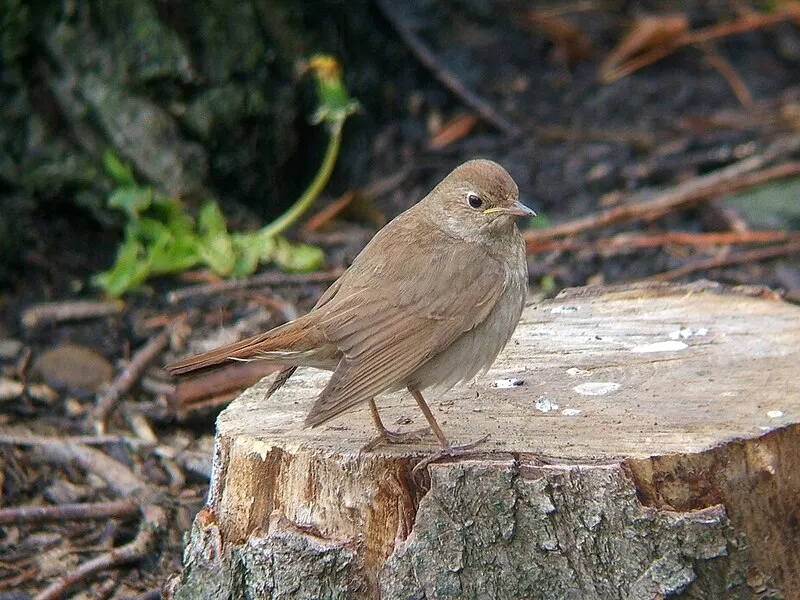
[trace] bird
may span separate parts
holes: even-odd
[[[328,288],[310,312],[276,328],[229,345],[167,365],[171,374],[180,375],[237,360],[264,360],[284,366],[268,395],[281,386],[300,365],[333,371],[329,381],[314,402],[303,423],[308,427],[317,427],[367,402],[378,435],[364,449],[386,442],[402,442],[418,436],[418,432],[392,432],[383,425],[375,399],[379,394],[406,388],[414,398],[440,445],[438,457],[468,448],[486,439],[455,447],[445,435],[421,393],[428,388],[444,390],[488,370],[515,330],[526,300],[528,276],[525,244],[515,218],[535,216],[535,212],[520,202],[518,186],[505,168],[490,160],[476,158],[459,165],[424,198],[382,227],[354,260],[349,268]]]

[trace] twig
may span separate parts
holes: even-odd
[[[311,232],[319,229],[330,221],[335,218],[350,204],[355,196],[354,191],[350,190],[308,219],[304,225],[300,229],[298,233],[301,237]]]
[[[778,246],[756,249],[688,264],[673,270],[660,273],[649,277],[648,281],[669,281],[681,278],[691,274],[717,268],[767,260],[784,256],[800,253],[800,240]]]
[[[800,8],[787,2],[785,7],[770,13],[758,14],[750,14],[735,21],[712,26],[696,31],[689,31],[668,43],[660,45],[624,63],[617,65],[604,63],[600,70],[600,80],[605,84],[610,84],[647,66],[652,64],[683,47],[701,44],[732,35],[767,27],[792,19],[797,19],[800,14]]]
[[[17,589],[25,583],[35,579],[39,574],[41,570],[37,567],[29,567],[31,568],[19,569],[16,576],[11,577],[0,580],[0,590],[9,589]]]
[[[696,247],[772,243],[784,242],[799,238],[800,234],[792,234],[782,231],[738,231],[732,232],[697,233],[675,232],[667,232],[656,234],[619,234],[607,239],[602,239],[589,243],[574,239],[551,240],[529,245],[528,252],[532,254],[540,254],[548,252],[579,251],[588,250],[606,255],[610,255],[636,249],[649,248],[656,248],[668,245],[692,246]]]
[[[713,47],[710,42],[701,44],[698,46],[704,54],[710,65],[715,68],[726,81],[742,105],[747,108],[751,108],[754,103],[751,93],[744,82],[730,63],[720,54]]]
[[[0,509],[0,524],[7,525],[29,522],[40,522],[74,520],[83,520],[128,517],[139,513],[139,506],[133,502],[125,500],[116,501],[89,503],[64,504],[52,506],[27,506],[6,508]]]
[[[155,504],[150,504],[143,511],[143,520],[135,539],[127,544],[112,550],[82,564],[35,596],[34,600],[59,600],[75,585],[97,573],[119,565],[137,561],[147,556],[154,548],[158,539],[158,534],[168,526],[168,514],[165,509]]]
[[[180,381],[177,385],[173,394],[167,396],[171,408],[175,411],[182,411],[190,408],[192,404],[200,400],[214,397],[250,386],[267,375],[278,370],[277,366],[261,361],[251,361],[249,362],[231,362],[229,366]]]
[[[160,588],[156,589],[153,589],[133,597],[128,598],[127,600],[161,600],[162,596],[162,593]]]
[[[95,435],[60,437],[56,438],[50,437],[21,434],[0,433],[0,445],[37,446],[42,446],[55,443],[60,444],[73,444],[98,445],[124,443],[134,448],[137,448],[148,445],[141,440],[134,438],[117,435]]]
[[[594,11],[599,10],[604,8],[603,3],[592,0],[583,0],[570,3],[559,3],[551,8],[536,11],[541,15],[547,17],[559,16],[567,14]]]
[[[390,0],[378,0],[377,4],[382,12],[414,54],[436,77],[442,84],[468,106],[474,109],[487,122],[493,125],[508,135],[514,137],[518,136],[521,132],[520,128],[498,114],[489,103],[465,87],[455,75],[442,65],[430,50],[396,12]]]
[[[27,329],[46,324],[103,317],[118,314],[124,310],[125,305],[122,301],[110,302],[86,301],[67,301],[63,302],[44,303],[32,306],[22,313],[21,322]]]
[[[172,461],[181,467],[187,470],[204,477],[210,480],[212,468],[212,458],[211,454],[198,451],[188,451],[178,450],[170,446],[161,446],[155,450],[155,454],[164,460],[168,460]]]
[[[80,565],[74,570],[50,585],[36,596],[34,600],[55,600],[61,598],[75,585],[99,572],[119,565],[136,561],[145,557],[155,548],[160,532],[164,531],[169,523],[169,515],[167,510],[158,504],[162,496],[154,491],[136,477],[134,473],[123,464],[94,449],[78,444],[53,442],[42,446],[44,457],[59,464],[77,464],[84,469],[100,477],[119,495],[128,498],[138,498],[142,500],[142,521],[136,536],[130,543],[114,549]]]
[[[220,394],[200,400],[171,412],[170,416],[170,420],[175,419],[181,422],[201,414],[217,413],[228,405],[239,395],[243,388],[234,391]]]
[[[58,464],[76,464],[85,470],[98,476],[120,496],[128,498],[141,495],[146,491],[147,487],[129,468],[100,451],[81,444],[72,444],[55,441],[40,445],[45,458]]]
[[[699,44],[730,36],[776,25],[784,21],[798,18],[800,14],[800,8],[787,2],[778,10],[765,13],[758,13],[750,12],[735,21],[724,23],[699,30],[687,32],[679,41],[679,45],[692,45]]]
[[[120,582],[115,578],[108,578],[95,587],[87,597],[87,600],[105,600],[111,597],[112,592],[116,589]]]
[[[153,338],[142,348],[134,354],[131,360],[123,371],[107,389],[99,399],[92,416],[96,432],[100,434],[105,432],[107,418],[119,403],[121,397],[131,389],[141,376],[145,369],[166,347],[169,342],[169,330],[164,330]]]
[[[773,160],[776,155],[792,151],[800,147],[800,135],[793,135],[772,146],[762,154],[750,157],[707,175],[696,178],[668,189],[652,200],[618,206],[609,210],[582,218],[546,230],[528,231],[523,234],[529,245],[560,237],[577,235],[586,231],[616,224],[640,220],[653,221],[674,210],[725,194],[731,193],[780,179],[797,175],[800,171],[800,162],[789,162],[753,172]],[[646,192],[641,192],[637,196],[644,196]]]
[[[262,286],[295,285],[304,285],[312,283],[322,283],[334,281],[343,273],[345,269],[334,269],[329,271],[303,274],[290,274],[274,271],[269,271],[258,275],[243,279],[226,281],[218,283],[194,286],[173,291],[166,296],[169,303],[175,304],[184,300],[198,296],[206,296],[225,293],[230,291]]]

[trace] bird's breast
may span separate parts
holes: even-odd
[[[479,373],[489,368],[513,334],[521,315],[527,292],[527,268],[523,251],[522,257],[507,263],[502,291],[495,305],[484,320],[473,328],[465,332],[449,346],[423,365],[401,384],[423,389],[430,387],[448,389],[459,382],[470,380]]]

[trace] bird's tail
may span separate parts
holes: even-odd
[[[166,368],[171,375],[179,375],[220,365],[232,360],[265,360],[286,365],[312,365],[323,360],[329,344],[315,326],[313,317],[309,314],[264,333],[170,364]]]

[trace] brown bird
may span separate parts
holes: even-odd
[[[307,426],[316,427],[366,401],[379,435],[368,447],[379,441],[401,441],[412,435],[388,431],[381,421],[374,398],[381,393],[406,387],[412,394],[446,454],[454,450],[434,418],[421,393],[426,388],[446,389],[489,368],[512,334],[522,313],[527,287],[526,247],[514,218],[536,214],[518,201],[518,186],[504,168],[489,160],[472,160],[456,168],[423,199],[382,228],[308,314],[260,335],[169,365],[167,370],[177,375],[235,360],[261,359],[285,365],[271,391],[282,385],[299,365],[334,371],[305,420]]]

